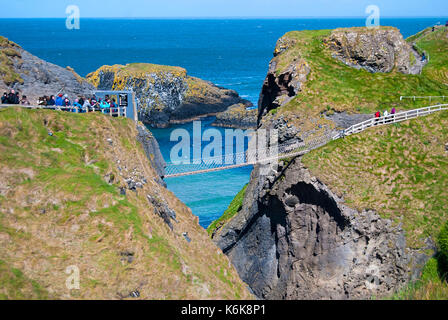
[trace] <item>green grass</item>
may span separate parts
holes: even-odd
[[[119,192],[131,170],[138,170],[149,182],[156,176],[146,158],[142,145],[136,140],[137,130],[133,121],[113,118],[98,114],[78,114],[45,110],[28,110],[21,108],[8,108],[0,110],[0,227],[1,241],[9,246],[0,248],[0,257],[9,268],[3,269],[0,265],[0,298],[6,299],[37,298],[44,297],[44,293],[38,296],[40,286],[25,277],[38,279],[51,293],[51,298],[71,297],[81,299],[92,298],[115,297],[115,288],[120,287],[124,295],[142,285],[142,297],[155,299],[216,297],[220,298],[249,297],[245,287],[231,284],[241,282],[231,265],[221,276],[218,267],[228,263],[227,258],[219,254],[205,232],[195,223],[190,211],[170,193],[156,183],[149,183],[136,191],[129,191],[123,196]],[[172,232],[157,215],[146,198],[147,193],[165,202],[176,212],[179,221]],[[87,277],[81,279],[81,290],[67,292],[56,285],[65,282],[66,273],[60,272],[63,264],[76,264]],[[134,253],[132,264],[122,260],[121,251],[130,251]],[[22,266],[24,257],[28,261],[21,273],[11,271],[9,266]],[[188,244],[179,234],[187,230],[194,241]],[[198,285],[193,284],[187,277],[197,273]],[[110,186],[106,181],[106,175],[116,177]],[[107,141],[108,137],[114,141],[111,146]],[[217,290],[211,290],[213,284]]]
[[[410,109],[428,105],[429,101],[425,100],[413,101],[399,101],[399,96],[437,96],[448,95],[448,37],[448,31],[445,27],[416,42],[420,47],[429,53],[431,58],[429,63],[420,75],[405,75],[397,72],[372,74],[362,69],[358,70],[350,67],[333,58],[330,51],[324,44],[324,40],[331,34],[331,30],[307,31],[295,31],[287,33],[284,38],[292,40],[296,44],[277,57],[279,74],[299,55],[308,63],[312,70],[305,85],[303,92],[299,93],[292,101],[280,108],[282,112],[304,112],[316,115],[330,108],[336,111],[345,111],[357,113],[373,113],[379,110],[390,110],[393,105],[400,110]]]
[[[382,216],[403,225],[408,243],[412,247],[420,248],[425,238],[429,237],[436,239],[442,225],[447,221],[446,200],[448,196],[448,154],[445,150],[445,145],[448,141],[448,112],[444,111],[436,114],[402,123],[398,126],[387,126],[370,129],[362,133],[332,142],[304,156],[302,161],[313,173],[333,190],[342,195],[348,205],[359,210],[372,209],[376,211]]]
[[[22,168],[32,169],[35,176],[31,179],[17,175],[12,178],[17,185],[22,185],[32,190],[39,189],[43,192],[50,194],[65,194],[67,199],[62,205],[65,217],[61,222],[73,214],[79,214],[85,211],[87,204],[95,198],[104,198],[113,199],[118,204],[96,211],[95,215],[102,215],[124,229],[134,225],[134,231],[141,233],[141,224],[135,206],[120,197],[117,186],[107,184],[103,177],[108,171],[109,165],[107,160],[102,158],[102,150],[96,150],[95,139],[89,139],[89,127],[91,120],[85,116],[67,113],[61,114],[54,112],[47,113],[50,120],[47,128],[42,120],[42,111],[34,111],[15,108],[9,108],[0,112],[0,122],[7,126],[0,127],[1,136],[6,138],[0,140],[0,163],[8,167],[17,169]],[[99,160],[93,165],[89,165],[84,161],[86,154],[91,158]],[[128,147],[130,143],[125,137],[120,138]],[[99,202],[97,206],[102,207],[104,203]],[[48,135],[49,130],[53,132],[53,136]]]
[[[419,280],[409,285],[404,289],[400,291],[390,298],[397,300],[448,300],[448,285],[447,278],[448,268],[446,250],[447,243],[448,221],[442,229],[438,238],[438,245],[439,251],[437,255],[429,260],[423,269],[421,277]]]
[[[26,277],[21,270],[14,268],[9,265],[4,261],[0,260],[0,300],[28,300],[32,299],[43,300],[48,298],[48,292],[44,289],[43,289],[39,283],[33,280]]]
[[[214,231],[220,228],[228,222],[240,211],[242,207],[245,194],[247,187],[247,185],[243,187],[243,188],[236,196],[232,201],[228,208],[220,218],[215,221],[207,228],[207,232],[211,235],[212,235]]]

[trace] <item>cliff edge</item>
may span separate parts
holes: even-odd
[[[189,209],[160,184],[160,176],[163,172],[163,163],[158,162],[158,150],[151,135],[142,124],[137,127],[130,119],[108,117],[98,113],[79,114],[41,110],[28,110],[20,108],[0,109],[0,223],[0,299],[251,299],[250,294],[225,255],[214,245]],[[75,274],[79,275],[79,289],[76,284]]]

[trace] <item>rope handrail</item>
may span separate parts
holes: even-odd
[[[170,178],[186,176],[207,173],[243,167],[268,162],[275,160],[302,155],[310,151],[318,148],[326,144],[331,141],[364,131],[369,128],[381,125],[388,125],[412,119],[417,117],[426,116],[435,112],[444,110],[448,110],[448,104],[438,104],[440,105],[431,106],[397,113],[377,118],[372,118],[366,121],[354,125],[345,130],[341,131],[337,135],[325,134],[307,142],[303,141],[294,145],[292,151],[283,153],[279,152],[277,156],[261,158],[256,157],[249,161],[248,152],[223,155],[206,159],[200,162],[197,158],[195,164],[180,166],[172,165],[171,163],[167,166],[165,178]],[[230,157],[244,159],[244,163],[236,163],[228,165],[222,165],[222,163],[210,163],[209,160],[221,160],[226,157]],[[251,153],[256,155],[261,154],[266,154],[267,149],[263,149]]]
[[[275,160],[302,155],[312,150],[320,147],[331,141],[362,132],[369,128],[384,125],[388,125],[428,115],[443,110],[448,110],[448,104],[439,104],[437,105],[411,110],[405,111],[376,118],[372,118],[368,120],[354,125],[334,135],[328,133],[307,141],[300,141],[288,147],[290,151],[282,151],[279,149],[274,149],[277,153],[272,157],[272,148],[256,149],[251,148],[247,151],[243,152],[228,154],[224,154],[204,159],[198,159],[188,160],[187,164],[181,164],[167,163],[165,178],[177,177],[211,172],[236,168],[269,162]],[[70,106],[35,106],[13,105],[0,105],[0,108],[15,106],[32,109],[48,109],[62,111],[73,110],[77,113],[84,110],[89,111],[89,109]],[[99,110],[103,113],[120,116],[126,116],[126,107],[113,107]]]

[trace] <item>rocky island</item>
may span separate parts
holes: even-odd
[[[139,118],[145,123],[157,128],[165,128],[171,123],[191,122],[201,116],[213,115],[225,111],[229,107],[239,103],[246,104],[251,103],[239,97],[237,92],[216,86],[209,82],[188,75],[185,69],[178,67],[163,66],[143,63],[136,63],[125,65],[104,66],[87,76],[87,80],[100,90],[131,90],[135,92],[139,108]]]

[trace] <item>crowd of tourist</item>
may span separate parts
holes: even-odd
[[[39,99],[39,105],[61,107],[73,107],[83,111],[96,111],[105,109],[116,108],[118,107],[117,103],[115,98],[110,98],[107,94],[104,99],[98,99],[94,96],[88,98],[84,96],[79,97],[72,102],[66,94],[59,94],[56,96],[44,96]]]
[[[10,92],[9,94],[5,92],[4,93],[1,99],[1,103],[4,104],[13,104],[30,105],[30,103],[25,95],[22,95],[22,98],[20,98],[20,93],[18,90],[17,92],[14,90],[10,90]]]
[[[79,97],[72,102],[69,98],[67,94],[57,94],[59,95],[44,96],[39,98],[37,105],[57,108],[60,107],[71,110],[72,109],[81,112],[99,111],[107,109],[108,110],[113,109],[118,107],[116,100],[108,95],[106,95],[104,99],[98,99],[94,96],[88,98],[84,96]],[[10,90],[9,94],[5,92],[2,97],[1,102],[2,104],[21,105],[31,105],[26,96],[24,94],[20,99],[20,91]]]

